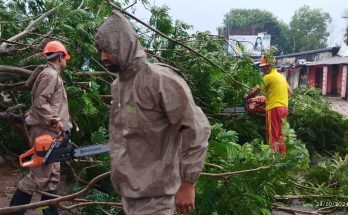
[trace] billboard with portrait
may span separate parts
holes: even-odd
[[[236,56],[241,56],[245,55],[254,56],[261,56],[263,53],[265,49],[270,49],[271,36],[267,34],[259,34],[257,35],[230,35],[229,37],[228,50],[228,54]]]

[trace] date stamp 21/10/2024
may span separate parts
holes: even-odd
[[[335,201],[317,201],[319,202],[315,202],[315,206],[318,207],[347,207],[348,205],[348,200],[347,202]]]

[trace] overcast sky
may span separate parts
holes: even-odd
[[[216,28],[222,25],[224,16],[230,9],[237,8],[266,10],[272,12],[274,15],[288,24],[295,11],[304,5],[308,5],[312,8],[317,8],[329,13],[332,19],[332,22],[328,28],[331,33],[328,40],[329,46],[333,46],[338,43],[339,45],[343,39],[345,27],[348,23],[348,19],[343,19],[342,16],[348,9],[348,0],[264,0],[260,1],[250,0],[172,0],[147,0],[151,3],[149,4],[158,6],[167,5],[170,9],[170,14],[173,19],[179,19],[194,26],[193,32],[198,31],[203,31],[208,30],[215,34],[217,33]],[[135,14],[140,18],[147,21],[150,14],[144,9],[142,5],[138,3]]]

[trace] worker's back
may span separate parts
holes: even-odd
[[[263,88],[266,94],[267,101],[266,110],[269,110],[278,107],[288,107],[288,84],[286,80],[283,75],[280,74],[276,69],[272,69],[272,71],[268,74],[263,77],[264,84],[264,88]]]

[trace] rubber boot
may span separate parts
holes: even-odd
[[[28,204],[31,202],[32,195],[29,194],[18,189],[17,189],[12,197],[10,204],[10,206],[16,206]],[[9,213],[7,214],[10,215],[24,215],[25,211],[24,209],[24,211],[20,211]]]
[[[56,206],[52,205],[51,205],[47,208],[42,210],[43,215],[56,215],[60,214],[58,212],[58,208]],[[44,195],[41,196],[41,201],[50,200],[50,199],[54,199],[54,197],[51,197]],[[58,194],[58,191],[56,190],[51,190],[53,191],[48,191],[48,193],[56,195]]]

